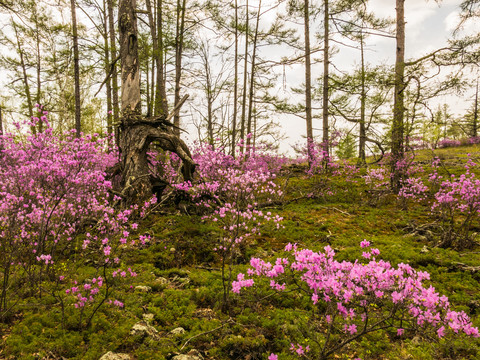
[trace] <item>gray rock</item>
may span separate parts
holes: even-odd
[[[181,335],[185,333],[185,329],[181,327],[180,327],[173,329],[170,333],[173,335]]]
[[[128,354],[118,353],[114,353],[110,351],[109,351],[100,358],[99,360],[130,360],[130,356]]]
[[[155,282],[161,285],[167,285],[169,283],[168,279],[167,279],[163,277],[160,277],[156,279]]]
[[[135,287],[135,291],[143,292],[146,293],[151,292],[152,288],[149,286],[142,286],[140,285]]]
[[[154,320],[154,314],[149,313],[147,314],[143,314],[143,320],[144,320],[148,323]]]
[[[172,360],[204,360],[203,356],[196,350],[195,349],[191,349],[188,354],[183,354],[177,355],[172,358]]]
[[[134,324],[130,332],[130,335],[137,336],[137,335],[144,336],[148,336],[154,338],[154,339],[158,337],[158,332],[155,328],[144,321],[142,321],[135,324]]]

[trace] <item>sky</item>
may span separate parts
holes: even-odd
[[[444,47],[458,23],[459,6],[462,0],[443,0],[440,4],[434,1],[416,0],[406,0],[405,5],[406,33],[406,59],[415,59],[423,56],[439,48]],[[370,36],[367,41],[366,61],[371,64],[384,64],[393,65],[395,60],[395,39],[390,38]],[[306,126],[304,120],[297,117],[279,117],[282,127],[288,138],[281,146],[282,152],[292,153],[291,145],[300,142],[304,142],[303,137],[306,131]],[[347,71],[359,62],[359,51],[352,49],[340,49],[339,53],[335,55],[332,61],[336,67]],[[462,97],[450,96],[437,99],[438,104],[448,103],[452,112],[456,114],[463,114],[471,103],[472,91],[467,91]],[[369,8],[379,17],[386,17],[395,18],[395,0],[369,0]],[[304,83],[304,66],[300,64],[295,66],[291,66],[286,70],[287,78],[287,85]],[[317,130],[314,136],[321,136],[321,119],[315,119],[313,128]],[[317,78],[322,76],[323,63],[313,68],[313,76]],[[469,33],[475,31],[475,24],[467,22],[464,32]],[[321,29],[312,29],[312,31],[321,31]]]
[[[462,0],[444,0],[439,3],[433,0],[405,0],[406,35],[406,59],[415,59],[444,46],[458,23],[459,6]],[[395,39],[375,36],[370,36],[367,41],[366,61],[372,65],[385,64],[393,66],[395,57]],[[305,142],[303,137],[306,131],[305,119],[293,116],[285,116],[275,115],[275,121],[279,122],[283,132],[287,138],[281,144],[280,150],[285,153],[292,154],[292,144]],[[292,94],[291,87],[297,87],[304,83],[305,72],[303,64],[290,65],[284,68],[286,86],[278,85],[277,92],[278,97],[290,98],[299,103],[304,101],[304,97]],[[332,61],[335,67],[347,72],[359,63],[359,50],[339,48],[339,52],[333,57]],[[459,97],[453,95],[441,97],[437,100],[438,104],[448,103],[452,112],[456,114],[463,114],[471,104],[473,88]],[[386,17],[395,18],[395,0],[368,0],[369,9],[379,17]],[[261,57],[280,60],[286,53],[284,48],[271,48],[258,50]],[[187,115],[181,125],[190,133],[185,137],[188,142],[196,141],[197,131]],[[275,18],[275,11],[270,11],[262,17],[262,25],[265,29]],[[319,63],[312,68],[313,77],[317,79],[322,76],[323,64]],[[314,136],[321,138],[321,119],[314,119]],[[465,25],[464,33],[475,32],[476,23],[472,22]],[[312,25],[311,33],[322,32],[318,23]],[[193,93],[192,89],[184,88],[183,92],[192,94],[191,98],[202,95]],[[268,2],[273,3],[277,0],[263,0],[263,8],[268,7]],[[249,0],[253,8],[259,0]],[[313,56],[319,59],[323,54],[319,52]],[[303,33],[303,26],[299,25],[299,34]],[[312,39],[313,46],[317,45]],[[317,110],[318,115],[322,110]],[[313,105],[320,107],[318,103]]]

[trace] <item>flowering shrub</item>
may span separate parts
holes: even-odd
[[[461,144],[463,143],[459,140],[457,140],[446,138],[444,139],[439,141],[437,145],[438,145],[439,148],[456,147],[463,145]]]
[[[474,222],[479,220],[480,206],[480,181],[470,169],[477,166],[470,158],[465,166],[466,170],[465,174],[459,176],[453,175],[446,179],[438,173],[438,168],[440,164],[440,160],[436,157],[432,162],[433,171],[429,174],[427,179],[423,179],[419,177],[411,177],[403,181],[399,194],[400,198],[416,201],[430,200],[431,213],[440,219],[441,223],[441,239],[440,246],[447,247],[453,246],[459,248],[467,248],[473,246],[473,240],[471,230]]]
[[[248,148],[245,155],[241,152],[243,145],[239,144],[235,157],[227,154],[223,148],[204,144],[195,148],[192,153],[193,158],[196,165],[196,176],[193,182],[176,182],[177,178],[172,175],[165,178],[174,189],[187,195],[189,199],[203,215],[202,219],[210,221],[217,225],[221,233],[217,240],[212,246],[220,257],[222,264],[222,277],[224,284],[224,306],[227,306],[230,279],[231,275],[225,272],[226,268],[231,266],[234,258],[240,253],[241,247],[249,237],[259,233],[259,228],[263,223],[270,222],[280,228],[281,217],[272,215],[269,211],[265,213],[258,209],[259,205],[272,203],[282,196],[283,192],[275,181],[278,172],[286,160],[270,153],[267,148]],[[175,174],[175,157],[171,157],[169,162],[161,164],[163,174]]]
[[[371,168],[367,169],[367,173],[363,177],[366,185],[372,190],[387,189],[389,185],[389,180],[390,176],[389,172],[386,168],[380,167],[382,168]]]
[[[441,183],[439,191],[435,195],[435,199],[432,206],[432,212],[439,215],[442,222],[443,229],[441,246],[454,246],[458,248],[467,248],[473,246],[473,240],[471,230],[473,223],[478,220],[480,212],[480,182],[469,169],[477,165],[470,159],[466,165],[466,173],[459,176],[451,175],[451,177]]]
[[[426,287],[424,282],[429,279],[429,273],[416,271],[407,264],[399,264],[396,268],[388,262],[376,259],[380,250],[370,247],[370,243],[366,240],[361,243],[366,264],[358,260],[351,262],[334,260],[335,253],[328,245],[323,253],[305,249],[298,249],[296,245],[288,244],[285,249],[286,254],[272,263],[256,258],[251,259],[247,275],[240,273],[232,284],[232,292],[239,293],[243,288],[252,287],[258,279],[260,283],[266,280],[272,289],[278,292],[295,292],[299,294],[306,294],[314,305],[308,325],[312,328],[301,333],[315,337],[308,350],[314,353],[314,358],[325,359],[338,352],[347,344],[371,332],[393,329],[400,336],[421,330],[423,334],[434,332],[439,339],[450,333],[479,337],[478,328],[474,327],[469,318],[463,311],[457,312],[450,308],[448,298],[437,293],[432,286]],[[307,349],[298,344],[292,344],[291,350],[302,356]]]
[[[468,140],[468,144],[479,144],[480,142],[480,137],[476,136],[478,137],[470,137]]]
[[[22,140],[12,135],[2,136],[3,148],[1,153],[2,165],[0,169],[0,247],[3,255],[0,261],[0,270],[3,276],[0,306],[0,316],[4,317],[11,308],[7,301],[12,299],[11,288],[21,297],[22,291],[33,293],[49,290],[58,299],[75,294],[77,307],[82,308],[89,303],[93,303],[100,292],[98,286],[86,289],[88,296],[72,290],[65,292],[65,286],[80,280],[75,270],[87,261],[93,263],[102,279],[98,283],[111,284],[113,270],[121,265],[121,248],[127,245],[131,229],[136,228],[136,224],[130,224],[130,220],[137,207],[117,211],[112,204],[118,199],[109,193],[113,185],[107,178],[105,170],[117,161],[116,152],[107,152],[108,143],[96,135],[76,138],[74,132],[66,133],[63,139],[54,135],[44,113],[41,119],[46,131],[35,134],[29,134]],[[98,303],[103,304],[112,292],[106,292]],[[50,280],[50,286],[43,284],[44,280]],[[34,124],[39,119],[33,118]]]
[[[424,184],[421,178],[407,178],[402,182],[402,186],[399,192],[398,196],[407,199],[411,199],[415,201],[420,201],[426,199],[429,191],[429,187]]]

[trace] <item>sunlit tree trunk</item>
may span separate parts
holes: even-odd
[[[231,155],[235,157],[236,139],[236,133],[237,129],[236,128],[237,124],[238,102],[237,95],[238,97],[238,5],[237,0],[235,0],[235,19],[234,28],[235,26],[234,32],[235,42],[234,65],[234,96],[233,94],[234,100],[233,109],[232,132]]]
[[[3,134],[3,110],[1,106],[0,107],[0,136],[4,135]],[[0,139],[0,151],[2,148],[3,143]]]
[[[186,5],[186,0],[177,0],[177,31],[176,42],[175,65],[175,89],[174,102],[175,106],[179,103],[180,99],[180,84],[182,72],[182,60],[184,36],[185,21]],[[174,116],[175,133],[176,131],[177,136],[180,136],[180,116],[178,112]]]
[[[71,9],[72,23],[73,39],[74,61],[74,83],[75,91],[74,89],[75,97],[75,124],[76,136],[80,138],[81,128],[81,114],[80,87],[80,80],[79,59],[78,36],[76,16],[76,5],[75,0],[71,0]]]
[[[113,119],[113,123],[118,123],[120,114],[119,113],[118,81],[117,62],[116,62],[117,56],[115,33],[113,4],[113,0],[107,0],[107,5],[109,24],[110,46],[110,55],[111,61],[115,63],[112,67],[111,81],[112,83],[112,97]]]
[[[305,101],[306,121],[307,143],[307,151],[309,164],[311,165],[313,158],[312,149],[313,151],[313,135],[312,112],[312,100],[311,77],[310,41],[309,6],[309,1],[305,0],[304,7],[304,26],[305,48]]]
[[[329,128],[328,111],[329,89],[329,23],[329,0],[324,0],[324,56],[323,60],[324,64],[323,81],[323,107],[322,111],[323,127],[323,134],[322,141],[323,145],[324,155],[328,157],[329,153]]]
[[[103,2],[103,25],[104,51],[104,62],[106,77],[107,112],[107,134],[111,134],[113,130],[113,123],[112,92],[111,78],[110,69],[111,69],[110,62],[109,42],[108,31],[108,18],[107,5],[105,0]]]
[[[13,28],[15,32],[17,43],[17,51],[20,57],[20,64],[22,71],[25,94],[27,102],[28,112],[30,120],[33,116],[33,105],[28,76],[25,62],[24,51],[20,42],[20,39],[17,27],[13,22]],[[36,127],[32,125],[31,129],[34,134],[36,133]]]
[[[252,58],[251,62],[251,66],[249,94],[248,116],[247,119],[247,133],[251,134],[256,131],[252,131],[252,117],[254,97],[254,88],[255,75],[256,55],[258,34],[259,28],[259,24],[261,9],[261,0],[260,0],[258,5],[258,9],[255,30],[253,42]],[[251,141],[251,136],[248,136],[246,141],[247,149],[250,149]]]
[[[246,10],[245,33],[245,41],[244,64],[244,70],[243,89],[242,102],[241,125],[241,135],[240,133],[241,140],[245,140],[246,120],[247,91],[248,79],[247,73],[248,61],[248,46],[249,40],[248,42],[249,32],[249,19],[248,8],[249,10],[248,0],[246,0]],[[242,152],[244,151],[244,147],[242,147]]]
[[[36,98],[36,103],[41,105],[42,101],[41,99],[42,97],[42,93],[41,70],[41,56],[40,31],[39,26],[37,8],[35,4],[34,12],[33,17],[34,15],[35,29],[35,35],[36,67],[36,81],[37,85]],[[41,133],[43,130],[43,122],[39,120],[38,128]]]
[[[157,30],[158,38],[156,56],[157,66],[156,81],[156,92],[155,107],[154,111],[155,115],[163,116],[167,116],[168,112],[168,105],[166,93],[166,89],[164,73],[164,56],[163,29],[163,0],[158,0],[157,7]]]
[[[364,47],[364,41],[363,30],[361,30],[360,39],[361,61],[361,79],[360,110],[359,136],[359,164],[366,164],[366,156],[365,152],[366,142],[366,123],[365,119],[366,105],[366,98],[367,96],[365,88],[365,70]]]
[[[477,80],[475,99],[474,105],[473,124],[472,133],[473,137],[477,137],[478,133],[478,82]]]
[[[404,7],[405,0],[396,0],[396,51],[395,74],[394,92],[395,92],[393,115],[392,136],[392,143],[391,154],[392,152],[391,167],[392,174],[391,185],[393,191],[398,192],[400,188],[402,173],[397,165],[399,161],[403,160],[404,152],[403,143],[404,121],[404,93],[405,87],[404,78],[405,62],[404,58],[405,54],[405,30]]]

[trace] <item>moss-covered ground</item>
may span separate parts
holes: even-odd
[[[125,255],[127,262],[138,274],[136,284],[152,287],[150,293],[128,288],[119,295],[126,305],[123,309],[104,307],[94,318],[90,328],[78,332],[73,325],[77,316],[73,309],[66,309],[63,327],[60,309],[47,294],[41,301],[42,306],[22,307],[8,323],[0,325],[0,359],[98,359],[108,351],[130,354],[132,359],[168,359],[175,353],[185,353],[195,348],[207,359],[266,359],[271,352],[278,353],[280,360],[297,358],[289,351],[290,344],[300,338],[308,319],[306,299],[292,293],[264,299],[268,293],[261,290],[243,295],[230,295],[230,312],[222,312],[222,286],[219,260],[212,244],[220,234],[214,225],[206,222],[199,215],[171,214],[151,214],[138,231],[153,234],[151,242],[144,247],[128,251]],[[303,197],[319,185],[319,178],[308,178],[299,174],[290,179],[284,204],[267,208],[284,218],[282,230],[267,225],[260,234],[244,245],[235,260],[233,275],[246,269],[249,259],[253,256],[270,259],[289,242],[320,251],[327,243],[335,249],[339,259],[354,260],[362,255],[358,245],[365,238],[381,251],[381,258],[395,264],[403,262],[431,273],[431,284],[441,293],[447,295],[455,309],[464,310],[471,316],[476,326],[480,326],[480,272],[468,271],[455,265],[459,263],[480,267],[480,246],[461,251],[434,247],[436,241],[424,236],[410,234],[411,225],[431,222],[428,206],[416,203],[401,204],[391,195],[368,195],[363,188],[341,178],[325,179],[336,192],[331,197]],[[389,332],[371,334],[348,346],[333,358],[350,359],[357,357],[364,359],[480,359],[480,343],[478,339],[464,338],[426,339],[419,334],[401,337]],[[460,171],[466,152],[477,154],[478,148],[443,149],[438,154],[445,159],[450,172]],[[154,314],[150,324],[159,331],[156,339],[130,335],[130,330],[146,313]],[[170,331],[179,327],[186,329],[184,334],[172,335]],[[432,156],[424,151],[418,158],[426,162]]]

